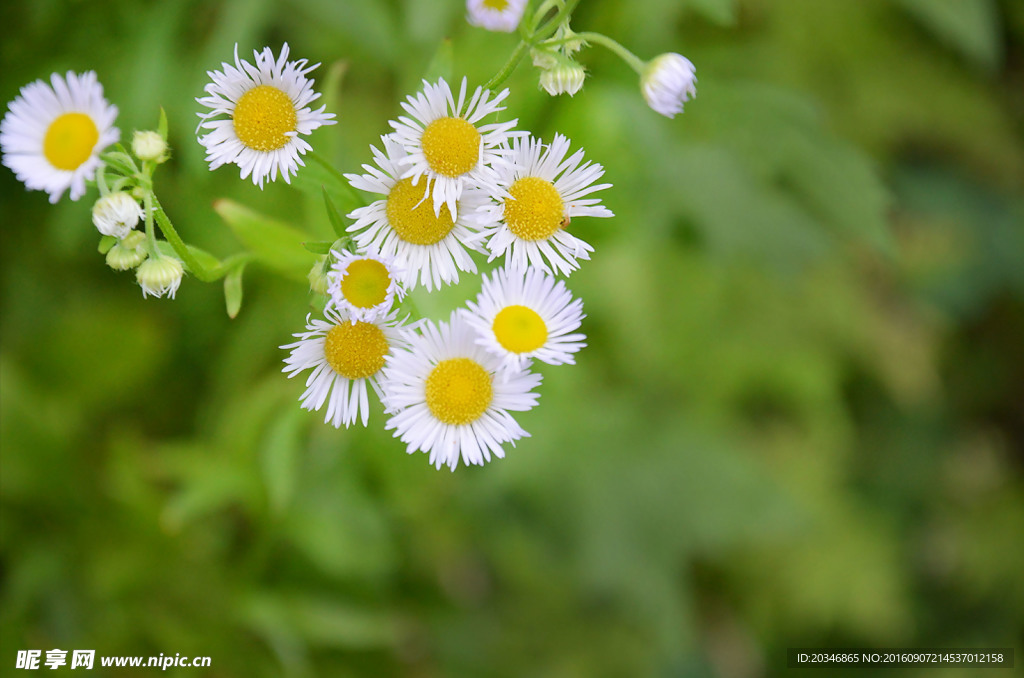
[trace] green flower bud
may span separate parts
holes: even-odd
[[[143,262],[147,258],[147,253],[144,248],[125,247],[123,243],[117,243],[107,252],[106,259],[106,263],[110,268],[120,271],[128,270],[134,268]]]
[[[327,256],[320,256],[307,275],[311,290],[315,293],[321,295],[327,295],[328,282],[324,267]]]
[[[167,152],[168,148],[166,141],[156,131],[135,131],[132,140],[132,151],[140,160],[161,163],[165,161],[168,156]]]
[[[563,94],[575,95],[583,86],[586,74],[582,66],[573,63],[558,66],[542,72],[540,76],[540,85],[552,96]]]
[[[173,299],[182,279],[184,272],[182,262],[171,256],[161,256],[155,259],[151,258],[141,264],[136,273],[136,278],[142,289],[144,298],[148,295],[159,297],[166,295]]]

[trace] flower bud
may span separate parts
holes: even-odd
[[[156,131],[135,131],[132,140],[132,151],[140,160],[161,163],[167,159],[167,143]]]
[[[144,298],[148,295],[159,297],[166,295],[173,299],[184,274],[182,262],[172,256],[161,256],[154,259],[148,259],[140,265],[136,273],[136,278],[142,289]]]
[[[582,66],[574,63],[560,65],[543,71],[540,76],[540,85],[552,96],[563,94],[575,95],[583,86],[586,74]]]
[[[328,291],[328,280],[325,271],[326,256],[320,256],[307,275],[311,290],[316,294],[321,295],[326,295]]]
[[[540,69],[550,69],[558,65],[559,56],[556,51],[552,51],[545,48],[533,48],[530,52],[533,65]]]
[[[130,249],[143,249],[143,245],[145,242],[146,238],[145,234],[139,231],[133,231],[121,240],[119,244],[123,247]]]
[[[109,194],[98,199],[92,209],[92,221],[101,234],[121,239],[127,236],[138,223],[143,215],[142,209],[132,196],[122,190]]]
[[[587,43],[583,40],[576,37],[576,33],[570,29],[567,23],[557,28],[552,40],[559,43],[561,52],[567,57],[571,57],[572,54],[581,50]]]
[[[644,98],[650,107],[660,114],[670,118],[683,111],[684,103],[696,95],[696,86],[695,68],[689,60],[676,53],[665,53],[647,63],[641,78],[641,87]]]
[[[106,255],[106,263],[110,268],[120,271],[128,270],[134,268],[143,262],[147,258],[147,253],[144,248],[126,247],[124,241],[113,245]]]

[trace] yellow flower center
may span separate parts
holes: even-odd
[[[297,123],[297,114],[291,99],[284,91],[270,85],[259,85],[244,93],[236,104],[233,116],[234,129],[240,141],[246,146],[256,151],[267,152],[281,148],[287,144],[290,139],[287,133],[296,131]]]
[[[491,376],[478,362],[467,358],[455,358],[442,361],[432,369],[426,380],[426,404],[434,416],[443,423],[451,425],[464,425],[477,420],[486,411],[493,399],[493,392]]]
[[[458,177],[473,169],[479,160],[481,139],[480,134],[472,124],[461,118],[445,117],[431,122],[424,131],[421,142],[425,158],[430,168],[438,174],[447,177]]]
[[[44,155],[51,165],[61,170],[75,170],[89,158],[99,138],[99,132],[93,120],[87,114],[74,112],[60,115],[50,125],[44,137],[43,148]]]
[[[385,359],[389,346],[383,331],[373,323],[361,322],[352,323],[344,322],[333,327],[326,336],[324,350],[326,360],[339,375],[352,380],[370,377],[377,373],[385,364]]]
[[[386,213],[389,223],[400,239],[414,245],[432,245],[444,239],[452,229],[454,225],[451,215],[446,205],[442,205],[439,215],[435,215],[432,202],[429,198],[424,200],[423,184],[414,186],[410,177],[397,182],[389,193],[386,204]]]
[[[347,301],[358,308],[372,308],[385,301],[388,289],[392,281],[386,266],[377,260],[371,259],[353,260],[347,267],[345,275],[340,284],[342,294]]]
[[[498,11],[504,11],[508,6],[508,0],[484,0],[483,5],[486,8]]]
[[[502,309],[495,317],[492,326],[496,339],[507,350],[514,353],[527,353],[535,350],[544,345],[548,336],[548,332],[545,322],[537,312],[530,308],[520,305],[511,305]]]
[[[548,239],[562,227],[565,214],[565,209],[562,199],[552,182],[536,177],[525,177],[515,181],[509,189],[511,198],[506,198],[504,208],[504,220],[511,232],[520,239],[533,241]]]

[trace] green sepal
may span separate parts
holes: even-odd
[[[224,289],[226,306],[226,310],[229,317],[233,319],[238,315],[241,306],[243,295],[243,289],[242,278],[245,266],[243,263],[229,272],[225,277],[224,282]]]
[[[105,165],[119,174],[123,176],[133,176],[137,171],[131,158],[126,154],[118,152],[110,152],[103,155],[102,159]]]
[[[332,227],[336,235],[340,238],[346,237],[346,227],[338,210],[325,187],[322,187],[323,197],[327,213]]]
[[[98,246],[98,252],[103,255],[106,255],[109,251],[118,241],[116,237],[107,235],[101,236]]]
[[[253,255],[264,264],[291,278],[301,282],[306,282],[306,275],[316,258],[301,245],[309,238],[307,234],[287,224],[258,213],[231,200],[222,199],[214,202],[214,209]]]

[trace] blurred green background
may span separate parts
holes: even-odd
[[[645,57],[680,51],[697,65],[699,96],[673,121],[649,111],[627,66],[596,47],[582,55],[592,77],[576,98],[549,98],[527,62],[511,77],[508,114],[545,140],[562,131],[607,169],[604,199],[617,218],[572,222],[597,251],[567,282],[586,304],[589,344],[575,367],[545,368],[540,407],[518,418],[532,436],[486,467],[437,472],[385,432],[378,408],[368,429],[336,430],[297,406],[302,381],[283,378],[282,350],[311,308],[307,286],[252,265],[239,318],[226,318],[222,288],[186,278],[175,300],[143,300],[132,275],[105,268],[86,199],[53,207],[3,169],[0,389],[0,675],[12,674],[17,649],[96,649],[99,655],[210,655],[213,668],[169,670],[168,676],[776,676],[786,673],[787,646],[1015,646],[1021,665],[1024,580],[1024,3],[1013,0],[584,0],[573,27],[607,32]],[[290,42],[294,56],[322,62],[318,82],[340,60],[348,65],[334,109],[341,124],[317,132],[312,142],[350,172],[364,162],[446,35],[454,40],[456,71],[481,84],[504,62],[516,39],[466,26],[463,2],[298,0],[64,2],[39,0],[0,5],[0,97],[9,102],[24,84],[55,71],[96,69],[124,136],[155,126],[160,105],[170,115],[173,160],[156,175],[159,195],[186,240],[226,256],[240,247],[211,206],[228,196],[322,237],[328,228],[321,204],[279,181],[261,192],[228,167],[210,174],[193,132],[206,72],[239,52]],[[437,313],[477,292],[473,280],[437,300]],[[921,669],[900,675],[971,676],[977,669]]]

